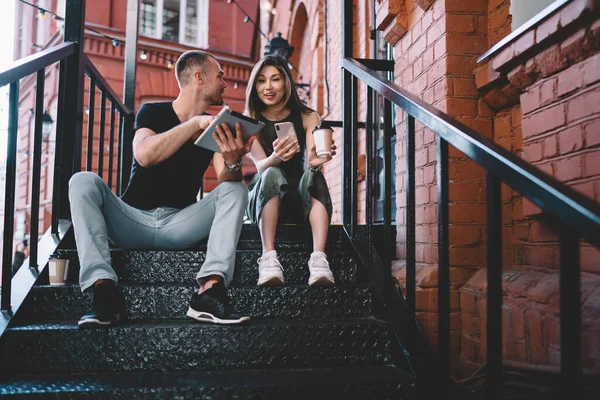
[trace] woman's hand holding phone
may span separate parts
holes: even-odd
[[[299,152],[300,148],[297,138],[291,136],[287,136],[282,138],[277,138],[273,143],[273,155],[281,162],[285,162],[290,160],[295,154]]]

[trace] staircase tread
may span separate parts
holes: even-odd
[[[373,284],[363,283],[358,283],[354,284],[348,283],[343,283],[330,286],[312,286],[300,284],[288,284],[280,286],[264,286],[260,287],[255,284],[253,285],[244,285],[230,286],[229,290],[238,290],[241,288],[247,289],[276,290],[281,290],[287,288],[321,290],[334,290],[337,288],[345,289],[350,288],[365,289],[373,287]],[[198,287],[198,285],[191,282],[189,284],[173,282],[166,283],[158,282],[153,284],[132,282],[126,282],[118,284],[119,287],[163,287],[190,288]],[[41,290],[53,290],[51,289],[61,290],[79,288],[79,283],[66,283],[65,285],[59,286],[55,286],[47,284],[35,285],[32,290],[38,289]]]
[[[148,253],[152,254],[157,253],[206,253],[206,248],[196,248],[163,250],[159,249],[125,249],[111,246],[110,251],[116,253]],[[278,253],[281,252],[289,253],[294,252],[310,254],[312,250],[299,247],[297,248],[288,248],[276,249]],[[341,248],[333,248],[325,250],[327,254],[344,254],[350,252],[352,250]],[[241,253],[253,253],[262,252],[262,249],[236,249],[236,252]],[[57,251],[60,253],[77,253],[77,248],[64,248]]]
[[[185,388],[196,388],[207,386],[258,387],[275,387],[293,385],[326,383],[330,384],[365,383],[404,382],[414,382],[414,376],[392,365],[382,365],[380,366],[309,368],[268,370],[267,369],[195,371],[165,372],[149,371],[97,373],[18,375],[0,380],[0,394],[11,394],[71,392],[75,391],[98,392],[120,389]]]
[[[251,319],[248,323],[237,325],[218,325],[206,323],[201,323],[190,320],[169,320],[151,321],[145,320],[125,321],[115,326],[105,329],[81,329],[82,332],[97,331],[104,331],[109,332],[113,330],[118,330],[126,328],[143,328],[147,327],[156,328],[174,328],[179,327],[183,328],[200,329],[206,328],[211,329],[238,329],[246,327],[258,327],[299,326],[328,325],[332,326],[341,325],[389,325],[388,322],[372,317],[365,317],[361,318],[343,318],[313,319],[301,320],[280,318],[282,319]],[[55,322],[31,323],[10,327],[8,331],[42,331],[65,330],[80,330],[76,321],[57,321]]]

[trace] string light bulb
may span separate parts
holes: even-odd
[[[39,16],[41,19],[45,19],[46,17],[46,11],[44,9],[40,9],[39,12]]]
[[[239,88],[238,87],[238,82],[236,82],[238,81],[234,82],[233,87],[235,89]]]
[[[148,57],[147,51],[146,50],[142,50],[140,55],[140,59],[142,60],[146,60]]]
[[[271,8],[271,13],[272,15],[276,15],[277,13],[277,11],[274,7],[272,10]]]
[[[118,40],[113,38],[112,40],[112,44],[114,47],[118,47],[119,46],[119,42]]]
[[[175,68],[175,66],[172,60],[168,60],[168,64],[167,65],[168,69],[172,69],[171,70]]]
[[[244,23],[248,23],[250,19],[249,16],[246,15],[244,18]]]

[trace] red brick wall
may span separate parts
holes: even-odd
[[[521,109],[518,89],[513,85],[489,89],[484,82],[499,74],[490,67],[477,69],[476,58],[511,32],[510,0],[485,0],[463,1],[377,0],[377,24],[396,51],[395,82],[503,147],[518,154],[536,151],[533,163],[553,165],[563,159],[580,167],[558,172],[579,174],[570,178],[576,188],[597,197],[595,140],[596,112],[582,114],[570,123],[567,109],[560,123],[533,136],[523,128],[535,114],[553,106],[559,97],[564,102],[595,101],[596,81],[575,81],[574,88],[587,87],[578,93],[557,94],[560,79],[566,81],[567,75],[542,81],[530,89],[541,103],[531,110]],[[503,256],[506,292],[504,318],[505,359],[533,364],[555,364],[557,359],[556,275],[553,269],[556,265],[556,235],[543,219],[531,219],[518,193],[503,186]],[[474,368],[485,361],[485,247],[487,239],[485,223],[485,171],[451,148],[450,180],[451,309],[452,350],[463,366]],[[417,123],[416,141],[417,225],[417,298],[418,318],[434,348],[437,341],[437,238],[436,145],[434,134]],[[328,40],[322,51],[329,57],[323,68],[328,76],[331,107],[324,112],[328,120],[341,119],[341,10],[338,2],[325,2],[328,12]],[[405,151],[405,116],[399,111],[397,119],[396,174],[398,231],[396,275],[403,280],[405,205],[404,195]],[[354,57],[368,57],[369,1],[355,0]],[[292,14],[301,2],[311,11],[322,1],[295,2],[280,0],[270,32],[291,32]],[[334,204],[334,223],[341,223],[341,156],[330,162],[325,169]],[[595,277],[583,274],[585,308],[597,302]],[[597,271],[597,266],[591,260],[596,257],[596,251],[584,245],[582,251],[583,271]],[[562,117],[554,114],[549,118],[532,122],[540,127]],[[364,117],[364,86],[358,98],[360,115]],[[565,127],[578,133],[561,139],[559,134]],[[363,217],[364,195],[359,196],[359,217]],[[596,340],[587,332],[586,347]],[[318,37],[314,23],[309,21],[308,28]],[[586,326],[594,326],[594,321],[584,318]],[[313,51],[314,43],[302,44]],[[313,60],[312,75],[319,65]],[[341,132],[337,131],[336,140],[341,143]],[[544,146],[553,151],[545,156]],[[583,64],[575,67],[580,72],[585,68]],[[364,191],[364,184],[359,182],[359,189]],[[511,81],[519,77],[508,74]],[[364,153],[363,140],[359,154]]]
[[[476,57],[487,49],[487,1],[457,2],[437,1],[433,2],[432,7],[424,11],[411,1],[406,1],[408,31],[394,47],[398,56],[396,64],[396,83],[468,126],[490,138],[492,134],[492,115],[489,109],[480,103],[473,75]],[[486,261],[483,246],[485,242],[484,171],[451,147],[450,152],[450,219],[451,309],[452,352],[458,355],[461,351],[461,317],[458,290]],[[419,319],[425,326],[428,337],[435,348],[437,341],[437,200],[436,174],[437,142],[434,134],[417,122],[415,140],[417,226],[416,230],[417,248],[416,259],[419,270],[417,280]],[[397,189],[400,194],[404,191],[405,157],[405,115],[400,113],[397,129]],[[405,259],[404,195],[398,197],[398,259]],[[400,275],[402,280],[402,262],[400,262]]]
[[[596,128],[600,112],[599,99],[598,52],[600,48],[598,21],[576,24],[592,11],[590,2],[576,0],[542,22],[491,59],[480,71],[480,88],[485,100],[494,110],[494,140],[542,170],[598,202],[598,172],[594,167],[600,161]],[[558,224],[515,191],[504,190],[504,290],[504,348],[506,361],[539,365],[558,365],[560,359],[558,317]],[[598,319],[597,314],[600,282],[597,250],[582,241],[581,251],[584,346],[583,359],[587,368],[597,368]],[[463,343],[471,343],[470,353],[462,352],[471,361],[484,362],[485,340],[480,329],[485,320],[485,271],[481,271],[461,289],[461,304],[480,304],[469,309],[463,308],[463,324],[466,320],[478,322],[463,326]],[[493,82],[491,90],[485,79]]]
[[[215,16],[211,14],[209,32],[216,35],[219,40],[210,42],[210,51],[220,59],[229,86],[225,93],[225,100],[233,110],[242,111],[244,104],[244,94],[250,70],[255,60],[253,52],[255,44],[253,23],[244,24],[242,15],[234,4],[228,4],[223,0],[210,5],[220,11]],[[146,61],[138,60],[136,87],[136,110],[143,101],[174,99],[179,93],[173,70],[167,68],[167,59],[176,60],[180,53],[191,48],[176,43],[160,41],[145,37],[140,37],[138,47],[152,50]],[[29,114],[29,109],[35,106],[35,75],[21,81],[19,109],[20,107],[15,213],[26,215],[29,222],[31,194],[31,169],[33,150],[33,116]],[[121,95],[123,91],[123,73],[124,44],[114,48],[110,40],[90,34],[84,41],[84,51],[117,94]],[[125,36],[126,2],[111,0],[87,0],[86,22],[94,25],[94,29],[102,31],[107,35],[121,38]],[[43,143],[42,158],[40,212],[40,232],[44,233],[51,223],[50,219],[54,155],[54,134]],[[24,40],[28,45],[36,41],[36,29],[44,29],[44,40],[48,41],[60,27],[53,18],[39,19],[34,9],[17,1],[18,8],[15,32],[19,32],[20,25],[25,21],[29,29],[25,31]],[[58,65],[46,69],[47,74],[44,105],[56,122]],[[99,121],[100,94],[96,91],[92,171],[97,172]],[[258,0],[237,0],[255,21],[258,10]],[[85,113],[83,117],[82,166],[84,170],[87,156],[87,129],[88,117]],[[104,177],[107,181],[108,167],[108,117],[107,113],[104,153]],[[16,38],[15,54],[18,59],[38,51],[33,46],[26,47],[23,53]],[[206,190],[210,191],[216,184],[216,178],[212,170],[207,173]],[[84,108],[88,105],[89,80],[85,79]],[[252,161],[246,160],[243,171],[250,173],[255,171]],[[116,185],[116,158],[114,163],[113,185]],[[49,47],[63,40],[57,36]],[[237,24],[231,25],[231,18],[238,20]],[[234,82],[238,82],[238,88],[234,88]],[[27,224],[26,233],[30,231]]]
[[[523,116],[523,158],[597,202],[600,202],[600,170],[597,165],[600,158],[600,76],[600,54],[597,54],[533,84],[521,97]],[[555,227],[541,219],[531,226],[529,240],[531,245],[520,249],[518,261],[523,264],[530,264],[534,262],[550,267],[558,267],[558,256],[556,249],[557,233]],[[582,271],[600,273],[599,252],[586,245],[582,252]],[[529,216],[537,214],[539,209],[527,203],[524,207],[524,214]]]

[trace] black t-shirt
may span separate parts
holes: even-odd
[[[203,176],[212,159],[213,151],[198,147],[189,140],[170,158],[156,165],[149,167],[142,167],[135,158],[133,159],[130,179],[126,190],[122,197],[126,203],[136,208],[146,210],[162,207],[184,208],[196,202],[196,197],[202,182]],[[147,103],[141,106],[136,116],[134,131],[141,128],[148,128],[159,134],[163,133],[182,123],[173,109],[171,101],[167,102]]]

